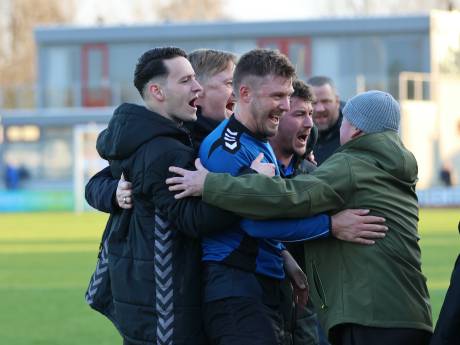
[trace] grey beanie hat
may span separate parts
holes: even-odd
[[[382,132],[387,130],[398,131],[400,122],[400,108],[398,102],[388,93],[380,91],[372,90],[357,95],[350,99],[346,104],[342,111],[345,118],[354,126],[366,133],[375,133]]]

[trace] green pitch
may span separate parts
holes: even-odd
[[[100,214],[87,213],[80,215],[66,214],[38,213],[36,214],[22,214],[0,215],[0,339],[2,344],[21,345],[121,345],[121,338],[110,322],[87,306],[84,299],[84,292],[95,264],[99,241],[107,216]]]
[[[107,215],[88,213],[79,215],[42,213],[43,214],[0,214],[0,339],[2,344],[17,345],[110,345],[121,344],[121,338],[110,322],[86,305],[84,299],[84,292],[95,264],[100,235],[107,219]],[[460,238],[456,229],[459,218],[459,212],[455,210],[422,210],[420,216],[420,229],[422,252],[423,270],[427,277],[433,305],[433,315],[436,319],[449,283],[450,275],[455,259],[460,250]]]

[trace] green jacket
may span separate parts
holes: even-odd
[[[310,175],[300,175],[292,179],[270,178],[259,175],[248,175],[237,178],[222,174],[209,174],[206,179],[203,200],[209,203],[250,218],[278,218],[307,216],[326,211],[336,212],[348,208],[369,208],[372,214],[385,217],[389,230],[386,237],[369,246],[354,244],[331,238],[306,242],[305,249],[307,273],[310,278],[311,297],[318,310],[320,318],[327,332],[334,326],[343,323],[355,323],[368,326],[413,328],[432,331],[431,308],[425,278],[421,271],[421,258],[417,232],[418,206],[415,188],[417,177],[417,164],[415,158],[402,144],[396,132],[369,134],[354,139],[347,143]]]

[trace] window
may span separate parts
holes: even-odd
[[[111,104],[110,97],[108,58],[108,52],[107,45],[103,44],[88,44],[82,46],[81,62],[82,70],[82,100],[83,106],[88,107],[107,106]]]
[[[68,46],[63,46],[59,47],[52,47],[44,48],[43,53],[45,57],[43,60],[44,65],[42,69],[44,76],[44,88],[43,92],[44,98],[44,106],[49,107],[68,107],[75,106],[77,91],[75,82],[76,78],[76,68],[75,49]]]

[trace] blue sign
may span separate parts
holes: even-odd
[[[25,191],[19,190],[17,191],[0,191],[0,212],[15,212],[38,211],[72,211],[74,208],[74,202],[73,193],[70,191]]]

